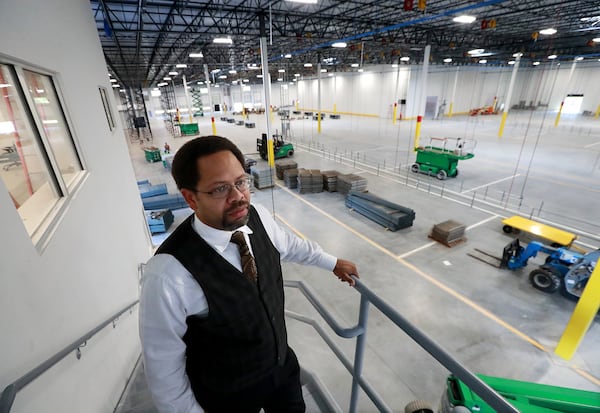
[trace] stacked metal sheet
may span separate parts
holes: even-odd
[[[291,189],[293,189],[297,188],[298,184],[298,169],[286,169],[283,173],[285,186]]]
[[[274,185],[274,180],[271,167],[265,166],[260,167],[256,166],[251,166],[250,170],[254,180],[254,185],[257,189],[261,189],[275,186]]]
[[[366,191],[367,185],[367,180],[364,178],[354,174],[347,174],[345,175],[338,175],[337,182],[337,190],[343,194],[347,194],[351,191],[362,192]]]
[[[457,243],[465,240],[464,233],[466,228],[465,225],[452,220],[448,220],[436,225],[435,224],[429,237],[448,246],[451,246]]]
[[[339,172],[334,170],[330,170],[326,171],[322,171],[323,183],[323,189],[329,192],[333,192],[337,191],[337,184]]]
[[[290,159],[283,159],[275,161],[276,175],[278,179],[284,179],[284,171],[287,169],[297,169],[297,163],[294,161]]]
[[[323,181],[322,176],[320,170],[316,169],[308,170],[309,169],[300,168],[298,171],[298,175],[297,179],[298,183],[298,191],[301,193],[317,193],[323,191]]]
[[[346,197],[345,205],[377,223],[392,231],[394,231],[412,226],[415,217],[415,213],[412,209],[395,204],[371,194],[352,191]]]

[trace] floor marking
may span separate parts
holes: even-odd
[[[277,186],[323,215],[387,255],[393,258],[400,263],[437,287],[496,323],[507,330],[545,353],[550,353],[550,351],[540,343],[519,330],[492,313],[436,279],[405,260],[400,256],[396,256],[391,252],[377,243],[363,235],[315,205],[280,184],[276,184]],[[596,385],[600,386],[600,380],[587,372],[574,366],[567,366],[581,376]],[[475,224],[466,229],[470,229],[483,224],[498,217],[494,215]],[[278,215],[276,216],[298,234],[301,234]],[[436,242],[432,242],[417,249],[417,250],[426,248]]]
[[[494,215],[485,219],[466,228],[467,231],[477,227],[488,222],[497,218],[499,218],[499,215],[494,214]]]
[[[285,224],[291,230],[302,239],[306,239],[306,238],[303,234],[298,231],[289,223],[279,215],[280,214],[275,213],[276,218]]]
[[[548,350],[541,344],[515,328],[492,313],[451,288],[442,283],[405,260],[396,256],[390,251],[339,220],[315,205],[304,199],[287,188],[277,184],[281,188],[288,193],[330,219],[372,246],[399,262],[423,278],[439,288],[493,321],[537,348],[548,353]]]
[[[487,184],[482,185],[460,192],[463,194],[471,191],[475,191],[482,188],[488,187],[495,184],[508,180],[521,176],[518,172],[517,174],[511,175],[511,176],[496,180]]]
[[[585,149],[586,147],[586,149],[596,145],[600,145],[600,141],[598,142],[597,142],[590,144],[584,146]]]

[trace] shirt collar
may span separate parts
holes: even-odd
[[[207,225],[204,223],[194,215],[192,225],[197,234],[201,236],[208,244],[220,253],[224,251],[230,243],[231,237],[234,231],[240,231],[248,235],[252,234],[254,232],[246,225],[245,225],[233,231],[219,230]]]

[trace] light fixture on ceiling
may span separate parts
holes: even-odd
[[[172,78],[170,77],[163,77],[163,80],[168,81],[172,80]]]
[[[556,29],[552,28],[548,28],[546,29],[540,30],[539,33],[543,35],[552,35],[556,33],[557,31]]]
[[[113,84],[112,87],[115,88],[120,88],[120,85],[117,84]]]
[[[519,52],[515,53],[514,52],[513,57],[515,57],[515,58],[523,56],[523,53]]]
[[[306,63],[302,66],[309,68],[312,67],[312,63]]]
[[[445,63],[450,63],[452,62],[452,58],[446,58],[442,61]]]
[[[223,37],[219,38],[215,38],[213,39],[213,43],[222,44],[232,44],[232,39],[228,37]]]
[[[277,81],[282,82],[283,82],[283,78],[278,78]]]
[[[398,66],[398,64],[392,64],[392,68],[397,68]]]
[[[532,63],[533,66],[537,66],[541,64],[540,63],[539,61],[536,61]]]
[[[116,83],[118,81],[115,79],[110,79],[108,80],[112,83]]]
[[[514,65],[516,62],[512,60],[507,62],[509,65]]]
[[[170,76],[177,76],[178,74],[178,72],[174,71],[172,71],[168,73]]]
[[[234,69],[232,69],[227,72],[231,74],[235,74],[238,72]]]
[[[480,54],[485,52],[485,49],[473,49],[467,52],[467,53],[472,56],[476,55],[480,55]]]
[[[220,79],[226,79],[227,77],[227,75],[221,75],[217,77]]]
[[[596,38],[594,38],[593,37],[592,42],[596,43],[600,43],[600,37]]]
[[[485,59],[480,59],[478,63],[482,64],[486,64],[487,62],[487,60]]]
[[[361,73],[365,71],[364,70],[363,68],[359,68],[357,71]]]
[[[319,71],[322,73],[327,73],[327,69],[323,68]]]
[[[302,76],[298,73],[295,73],[294,76],[295,77],[299,77]]]
[[[400,61],[407,62],[411,59],[410,58],[409,56],[404,56],[400,58]]]
[[[547,58],[551,60],[553,60],[557,58],[558,56],[554,54],[550,55],[547,57]]]
[[[248,81],[249,83],[249,79],[243,79],[243,82],[247,83]]]
[[[196,53],[190,53],[189,56],[191,58],[203,58],[203,54],[202,52],[198,52]]]
[[[285,54],[284,57],[288,59],[292,58],[292,55],[288,53],[289,54]]]
[[[187,64],[176,64],[176,68],[187,68]]]
[[[285,73],[285,69],[278,69],[278,73]]]
[[[359,64],[357,63],[353,63],[352,62],[351,67],[355,68],[359,67]]]
[[[319,1],[317,0],[288,0],[286,1],[293,2],[307,4],[315,4]]]
[[[466,15],[462,15],[460,16],[454,17],[453,20],[454,22],[464,24],[468,24],[473,23],[476,19],[476,17],[474,16]]]
[[[346,42],[336,42],[331,45],[331,46],[335,48],[344,48],[348,45],[347,44]]]
[[[333,73],[328,73],[329,78],[330,77],[333,77],[334,76]]]
[[[575,61],[580,61],[584,60],[584,57],[580,56],[579,56],[575,58]]]

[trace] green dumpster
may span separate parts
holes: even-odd
[[[148,147],[144,148],[145,155],[145,159],[149,162],[156,162],[161,161],[161,157],[160,150],[156,147]]]

